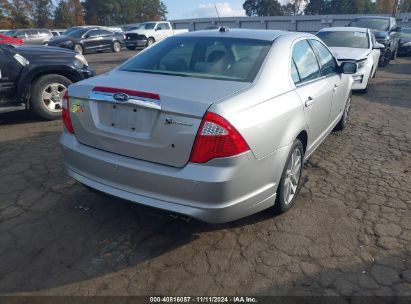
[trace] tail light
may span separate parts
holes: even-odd
[[[74,134],[74,129],[72,125],[70,114],[69,99],[68,92],[66,89],[66,91],[63,98],[62,113],[62,117],[64,125],[68,133]]]
[[[196,137],[189,162],[198,163],[205,163],[212,159],[216,158],[229,157],[237,155],[250,150],[249,146],[239,132],[224,118],[214,113],[208,112],[204,116]]]

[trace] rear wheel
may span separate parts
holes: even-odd
[[[334,130],[335,131],[341,131],[345,129],[348,121],[348,117],[351,109],[351,97],[352,99],[351,93],[346,103],[344,110],[344,112],[339,122],[336,126]]]
[[[75,44],[74,47],[74,51],[80,54],[83,54],[84,52],[84,51],[83,47],[79,44]]]
[[[30,99],[30,104],[35,114],[46,120],[51,120],[60,119],[61,115],[62,107],[62,99],[64,94],[68,87],[72,82],[67,78],[63,76],[55,74],[50,74],[42,76],[33,82],[31,88],[32,93]]]
[[[277,197],[275,207],[280,213],[284,213],[288,211],[294,204],[298,193],[300,189],[300,183],[302,172],[304,160],[304,148],[302,142],[298,139],[296,139],[293,144],[286,162],[279,185],[277,191]]]
[[[121,51],[121,43],[117,41],[115,41],[114,43],[113,41],[112,50],[113,52],[117,53]]]

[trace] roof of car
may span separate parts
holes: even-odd
[[[273,41],[280,36],[296,34],[301,34],[308,35],[305,33],[300,33],[283,31],[275,30],[266,30],[244,29],[228,29],[227,31],[213,30],[206,30],[184,33],[179,35],[180,37],[184,36],[189,37],[217,37],[240,38],[261,40]]]
[[[351,32],[364,32],[364,33],[368,31],[368,29],[367,28],[353,27],[331,27],[329,28],[324,28],[320,30],[320,32],[331,31]]]

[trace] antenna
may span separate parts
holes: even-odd
[[[228,32],[229,29],[228,28],[223,26],[221,20],[216,4],[214,4],[215,9],[217,14],[219,25],[220,23],[219,31],[222,32]]]

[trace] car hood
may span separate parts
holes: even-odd
[[[15,48],[15,52],[22,55],[23,56],[28,58],[45,57],[43,56],[55,57],[61,55],[65,56],[70,55],[74,55],[78,54],[73,51],[61,48],[45,46],[20,46]]]
[[[366,58],[370,52],[370,50],[368,49],[353,48],[343,47],[330,47],[330,49],[334,54],[338,60],[344,60],[348,59],[353,60],[360,60]]]

